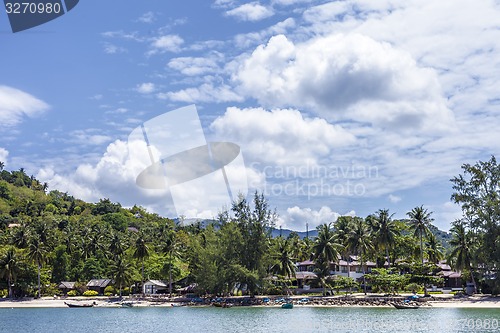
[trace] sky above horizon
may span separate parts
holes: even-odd
[[[365,0],[355,1],[291,0],[236,1],[228,0],[167,2],[157,1],[82,0],[72,11],[48,23],[22,32],[12,34],[5,10],[0,12],[1,59],[0,66],[0,159],[9,171],[22,168],[56,189],[94,203],[104,197],[127,206],[140,205],[166,216],[177,217],[160,192],[143,191],[135,185],[138,166],[129,156],[128,138],[131,132],[146,121],[177,108],[195,104],[206,140],[237,143],[241,148],[249,194],[261,190],[280,216],[278,225],[300,231],[334,220],[341,215],[364,216],[386,208],[397,218],[404,218],[413,207],[422,205],[433,213],[435,226],[448,231],[451,222],[461,216],[459,207],[450,202],[452,177],[460,174],[463,163],[473,163],[499,154],[500,130],[500,3],[496,1]],[[200,211],[194,202],[186,217],[212,218],[217,211]]]

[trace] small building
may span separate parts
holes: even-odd
[[[98,292],[100,295],[104,295],[104,291],[106,287],[112,283],[112,280],[110,279],[92,279],[87,283],[87,287],[89,290],[93,290]]]
[[[75,287],[76,282],[69,282],[63,281],[58,285],[58,289],[60,289],[63,294],[66,295],[69,291],[77,289]]]
[[[162,294],[163,294],[167,291],[169,287],[168,282],[159,280],[147,280],[143,285],[143,293],[147,295]]]

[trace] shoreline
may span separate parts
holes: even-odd
[[[97,302],[94,307],[101,308],[121,307],[121,302],[111,301],[106,297],[97,297],[89,298],[79,297],[60,299],[56,299],[52,297],[43,297],[40,299],[26,299],[16,300],[0,299],[0,309],[5,308],[69,308],[64,302],[73,303]],[[435,297],[431,300],[427,300],[421,304],[421,308],[500,308],[500,297],[482,296],[473,296],[464,298],[440,297]],[[391,304],[376,304],[370,305],[365,303],[361,304],[316,304],[312,303],[306,304],[295,304],[295,307],[326,308],[392,308]],[[136,300],[129,298],[124,298],[123,301],[134,301],[134,307],[171,307],[175,304],[181,304],[178,302],[167,301],[162,302],[143,300]],[[274,304],[264,305],[250,305],[251,307],[274,308],[278,308],[281,306]],[[360,296],[353,296],[352,298],[358,301],[368,300],[371,297]],[[335,298],[328,298],[320,299],[325,301],[338,300],[342,300],[342,296]],[[209,304],[201,305],[184,305],[190,307],[209,307]],[[298,300],[302,297],[294,297],[293,300]]]

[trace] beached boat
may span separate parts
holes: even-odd
[[[406,304],[396,303],[392,303],[393,306],[397,309],[417,309],[421,306],[415,305]]]
[[[97,304],[95,302],[89,303],[70,303],[64,302],[64,304],[71,308],[83,308],[92,307]]]
[[[289,302],[290,303],[285,303],[281,305],[281,308],[288,309],[292,309],[293,307],[293,303]]]
[[[125,308],[129,308],[134,306],[134,303],[130,301],[123,301],[125,302],[121,302],[121,307]]]

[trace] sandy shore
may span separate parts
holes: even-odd
[[[121,307],[120,302],[111,302],[106,298],[80,298],[56,299],[48,297],[40,299],[11,300],[3,299],[0,300],[0,308],[67,308],[65,302],[72,303],[79,303],[77,302],[87,303],[96,302],[95,307]],[[422,305],[426,308],[434,307],[435,308],[500,308],[500,297],[474,296],[463,298],[444,297],[444,295],[440,297],[436,297],[432,300],[426,302]],[[171,307],[172,303],[168,302],[162,302],[134,301],[134,307]],[[346,307],[350,306],[355,307],[375,307],[368,305],[361,306],[355,305],[320,305],[306,304],[304,305],[295,305],[298,307]],[[261,307],[279,307],[279,305],[261,305]],[[381,305],[380,307],[392,307],[389,305]]]

